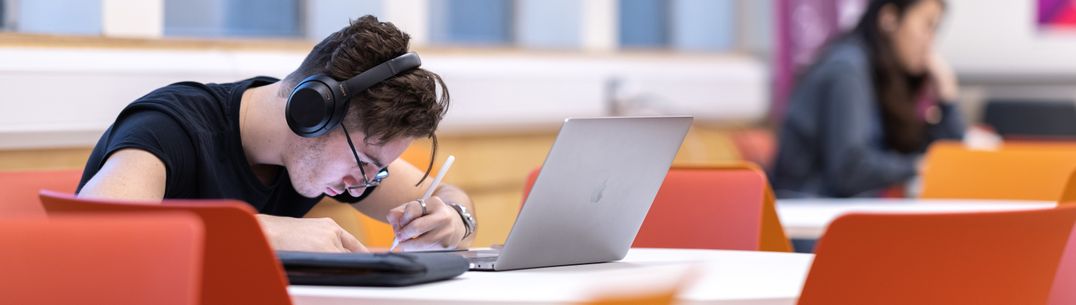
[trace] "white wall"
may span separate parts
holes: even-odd
[[[949,8],[939,39],[939,50],[960,74],[993,74],[1076,75],[1076,33],[1049,33],[1039,31],[1036,26],[1035,15],[1035,1],[1027,0],[948,0]]]
[[[1036,1],[1026,0],[947,0],[949,7],[938,42],[939,51],[960,76],[961,88],[961,108],[966,122],[980,122],[983,108],[987,99],[1004,98],[1020,100],[1037,99],[1067,99],[1076,101],[1076,33],[1062,33],[1046,31],[1038,28],[1036,20]]]
[[[768,75],[762,63],[748,57],[722,56],[667,57],[661,56],[604,56],[557,54],[531,55],[521,54],[471,55],[423,53],[424,67],[441,74],[449,86],[453,103],[441,131],[451,133],[499,132],[554,128],[566,117],[610,115],[610,100],[618,101],[621,114],[695,114],[700,121],[752,121],[764,117],[768,104]],[[0,103],[0,148],[91,146],[125,105],[154,89],[177,81],[229,82],[257,75],[281,77],[296,67],[305,54],[298,52],[265,52],[217,50],[189,51],[104,49],[0,48],[0,81],[6,93]],[[614,78],[622,84],[616,93],[609,92],[608,84]]]

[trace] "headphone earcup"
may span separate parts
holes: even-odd
[[[338,84],[336,80],[324,75],[314,75],[303,80],[293,89],[287,101],[285,111],[286,120],[289,127],[295,134],[304,137],[317,137],[328,133],[340,123],[346,115],[348,102],[342,99],[343,95],[337,92]]]

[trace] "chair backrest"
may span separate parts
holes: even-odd
[[[967,148],[956,142],[940,142],[931,146],[926,157],[926,165],[922,178],[923,187],[921,198],[999,199],[1026,200],[1058,200],[1062,193],[1068,177],[1076,167],[1076,145],[1058,145],[1056,149],[1046,149],[1017,145],[1006,145],[996,150],[975,150]]]
[[[755,166],[748,163],[733,163],[702,167],[674,167],[670,169],[650,208],[632,247],[657,248],[677,248],[788,251],[792,249],[777,217],[774,197],[763,172]],[[537,168],[528,178],[524,194],[525,199],[538,174]]]
[[[202,222],[195,216],[188,213],[173,212],[165,213],[113,215],[109,214],[57,217],[46,219],[0,219],[0,243],[4,250],[0,251],[0,304],[106,304],[125,305],[148,304],[190,305],[199,304],[200,279],[202,270],[203,232]]]
[[[917,214],[852,214],[839,217],[829,227],[816,248],[816,255],[799,300],[800,304],[1044,304],[1047,300],[1057,267],[1076,218],[1076,207],[1060,207],[1048,209],[1006,212]]]
[[[77,187],[82,175],[82,169],[65,170],[17,171],[6,171],[0,172],[0,218],[7,217],[18,217],[45,218],[45,212],[38,198],[38,192],[43,189],[52,190],[62,192],[73,193]]]
[[[679,290],[667,290],[653,293],[613,295],[601,296],[579,304],[583,305],[670,305],[677,304],[676,296]]]
[[[161,204],[141,203],[104,199],[84,199],[56,192],[42,191],[41,200],[50,217],[59,214],[82,214],[94,212],[123,212],[188,211],[200,216],[206,227],[206,244],[204,260],[204,275],[201,304],[292,304],[286,289],[287,282],[280,264],[271,249],[254,215],[254,210],[247,204],[234,200],[166,200]]]
[[[1076,203],[1076,170],[1073,170],[1066,181],[1064,188],[1060,197],[1058,201],[1059,205],[1070,204]]]
[[[698,264],[675,266],[671,265],[663,266],[653,266],[630,270],[629,274],[617,275],[610,274],[603,281],[595,281],[585,284],[583,288],[589,296],[579,305],[649,305],[676,304],[683,303],[676,297],[689,286],[697,281],[700,275]]]

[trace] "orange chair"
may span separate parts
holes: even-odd
[[[780,224],[775,207],[775,198],[762,171],[749,162],[705,167],[673,167],[668,173],[633,243],[633,247],[662,248],[729,249],[736,250],[791,251],[791,246]],[[525,199],[538,176],[538,170],[534,170],[528,178],[524,194]]]
[[[41,200],[50,217],[59,214],[83,214],[95,212],[112,212],[189,211],[199,215],[205,224],[206,232],[202,294],[201,304],[292,304],[286,289],[287,283],[281,266],[271,249],[254,215],[255,211],[247,204],[233,200],[166,200],[161,204],[151,204],[99,199],[83,199],[55,192],[41,191]]]
[[[974,150],[966,148],[959,142],[940,142],[931,146],[926,156],[926,165],[922,177],[923,186],[921,197],[928,198],[1041,200],[1056,201],[1063,192],[1065,184],[1069,176],[1076,167],[1076,145],[1056,145],[1048,146],[1024,144],[1005,144],[1002,148],[995,150]]]
[[[637,295],[622,295],[604,296],[593,299],[583,303],[585,305],[669,305],[676,304],[676,294],[680,291],[676,290],[669,290],[660,292]]]
[[[648,279],[646,283],[634,282],[617,282],[616,278],[587,287],[587,293],[594,296],[579,304],[592,305],[670,305],[679,303],[677,297],[686,287],[697,279],[701,273],[693,266],[682,271],[671,269],[658,269],[642,271]]]
[[[1076,290],[1070,287],[1076,287],[1076,234],[1071,234],[1065,253],[1059,265],[1051,295],[1049,304],[1076,304]],[[1014,143],[1006,142],[1006,147],[1011,148],[1050,150],[1061,150],[1076,151],[1076,143],[1068,142],[1035,142],[1031,143],[1025,142]],[[1061,196],[1058,202],[1059,205],[1069,205],[1076,204],[1076,171],[1073,171],[1068,178]]]
[[[0,172],[0,217],[20,217],[45,218],[45,213],[38,198],[38,191],[45,189],[70,193],[74,193],[82,175],[82,170],[66,170],[28,171]]]
[[[0,219],[0,242],[4,250],[0,252],[0,304],[99,304],[122,305],[149,304],[190,305],[199,304],[200,276],[202,271],[203,229],[201,221],[190,213],[166,213],[54,217],[50,219]]]
[[[1076,219],[1076,207],[1062,207],[1054,209],[984,213],[916,214],[851,214],[840,217],[831,224],[816,248],[816,255],[799,300],[800,305],[824,304],[1044,304],[1047,300],[1059,261]]]

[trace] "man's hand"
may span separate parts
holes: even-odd
[[[272,247],[277,250],[324,252],[369,252],[354,236],[341,228],[332,218],[300,218],[284,217],[258,214],[257,217]]]
[[[422,215],[421,205],[416,201],[411,201],[390,210],[387,216],[387,221],[393,228],[399,241],[399,249],[406,251],[411,250],[428,250],[455,249],[460,246],[466,233],[466,229],[460,215],[452,208],[448,206],[437,196],[432,196],[426,201],[427,209],[427,215]]]

